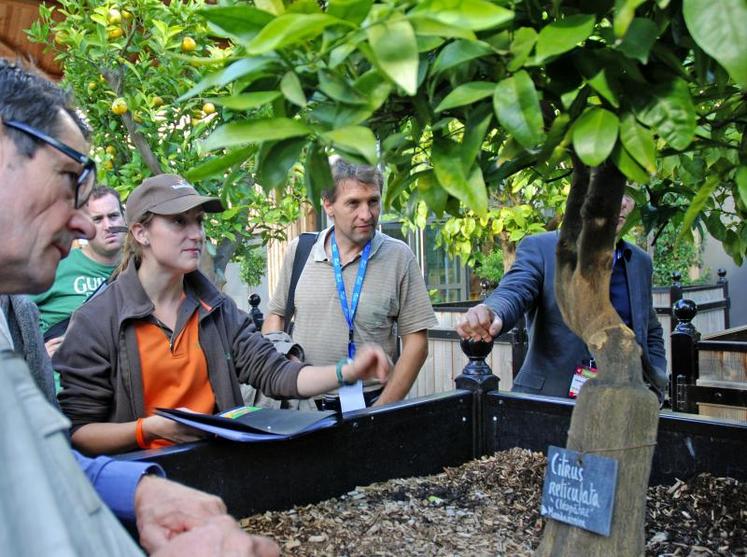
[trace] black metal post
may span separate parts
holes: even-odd
[[[719,279],[717,280],[717,284],[721,285],[723,289],[723,297],[725,301],[724,326],[725,330],[730,328],[730,308],[729,285],[728,279],[726,278],[727,272],[724,268],[719,268],[717,272]]]
[[[682,299],[683,291],[681,280],[682,276],[680,272],[675,271],[671,273],[672,284],[670,286],[670,297],[669,302],[671,308],[678,300]],[[676,321],[673,315],[670,321],[670,332],[675,330]]]
[[[695,403],[689,400],[688,391],[688,386],[695,385],[699,374],[699,365],[697,349],[697,343],[700,338],[700,334],[691,322],[697,313],[697,305],[690,299],[679,299],[673,306],[673,314],[678,321],[675,329],[671,334],[671,367],[672,371],[670,385],[670,394],[673,410],[684,412],[697,413],[697,407]]]
[[[459,342],[462,350],[467,356],[469,361],[460,375],[455,378],[455,384],[458,389],[464,389],[472,391],[474,396],[473,431],[474,458],[487,454],[490,443],[488,432],[484,426],[485,402],[485,393],[498,390],[499,378],[493,374],[485,359],[493,349],[493,341],[488,342],[463,339]]]
[[[258,307],[261,301],[260,295],[255,294],[251,294],[249,298],[249,303],[251,307],[250,312],[249,312],[251,316],[257,331],[261,331],[263,324],[264,319],[261,311]]]

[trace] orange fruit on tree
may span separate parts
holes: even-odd
[[[181,50],[184,52],[192,52],[196,50],[197,44],[195,40],[191,36],[187,36],[182,39],[181,45]]]
[[[128,106],[126,101],[123,97],[118,97],[112,102],[111,109],[112,112],[117,115],[121,115],[125,114],[128,110]]]
[[[107,20],[109,24],[115,25],[121,23],[122,19],[122,14],[117,8],[113,8],[109,10]]]

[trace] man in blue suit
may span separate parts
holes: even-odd
[[[528,237],[520,243],[514,264],[501,281],[499,286],[484,303],[471,308],[456,327],[457,332],[464,338],[488,340],[513,327],[526,311],[529,335],[529,348],[521,369],[514,380],[513,391],[567,398],[576,368],[592,358],[586,344],[566,326],[558,307],[554,289],[554,281],[558,232],[549,232]],[[610,300],[622,319],[634,332],[643,352],[643,361],[651,382],[660,390],[666,391],[667,381],[665,353],[662,330],[653,308],[651,287],[652,283],[652,261],[644,251],[620,239],[616,245],[610,287]],[[625,194],[622,201],[617,229],[618,235],[634,206],[634,200]]]

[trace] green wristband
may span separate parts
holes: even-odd
[[[339,386],[349,385],[353,383],[346,382],[343,376],[342,371],[343,366],[352,362],[347,358],[341,358],[336,365],[336,374]]]

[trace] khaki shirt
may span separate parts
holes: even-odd
[[[437,322],[422,275],[413,253],[405,243],[377,231],[373,239],[368,265],[354,322],[354,340],[357,348],[367,342],[378,343],[392,359],[396,352],[397,335],[402,336],[436,326]],[[325,250],[324,243],[332,228],[320,232],[296,287],[293,338],[305,349],[306,361],[314,365],[331,365],[347,355],[348,327],[343,314],[335,282],[333,265]],[[278,284],[269,305],[269,312],[284,317],[291,272],[298,242],[298,238],[289,245]],[[360,262],[360,255],[342,267],[343,278],[349,304]]]

